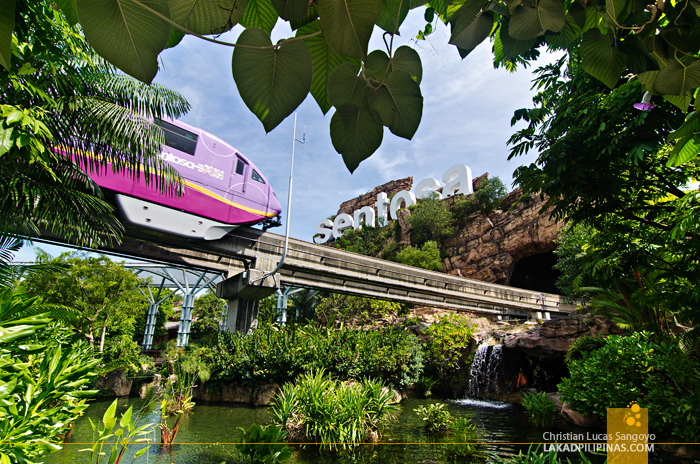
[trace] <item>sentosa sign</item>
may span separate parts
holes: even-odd
[[[442,186],[441,198],[446,198],[458,193],[467,194],[473,193],[471,169],[464,164],[458,164],[446,170],[442,177],[443,186],[437,179],[431,178],[423,179],[415,185],[413,193],[409,191],[399,191],[390,201],[386,193],[380,192],[377,196],[377,200],[374,207],[366,206],[354,211],[352,216],[343,212],[337,216],[334,221],[323,219],[316,224],[315,232],[320,235],[314,238],[315,243],[320,244],[328,242],[331,238],[337,239],[342,235],[344,230],[351,228],[358,229],[365,223],[374,227],[378,218],[380,224],[387,224],[388,221],[397,219],[397,213],[399,209],[406,208],[416,204],[417,200],[428,196]]]

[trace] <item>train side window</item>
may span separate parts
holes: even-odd
[[[265,182],[259,174],[254,170],[252,170],[252,174],[251,175],[252,179],[263,184],[265,184]]]
[[[163,129],[165,136],[165,144],[170,147],[174,148],[190,155],[194,156],[198,137],[198,135],[170,123],[158,119],[154,119],[154,124]]]
[[[245,165],[243,161],[239,159],[238,158],[237,163],[235,170],[236,174],[241,175],[243,175],[245,170]]]

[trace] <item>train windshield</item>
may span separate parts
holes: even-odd
[[[165,137],[165,144],[170,147],[174,148],[187,154],[194,155],[198,136],[195,134],[173,124],[157,119],[153,122],[164,131]]]
[[[263,184],[265,184],[265,182],[256,170],[252,170],[251,178],[254,180]]]

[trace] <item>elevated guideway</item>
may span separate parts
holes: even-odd
[[[277,266],[284,250],[284,236],[246,227],[240,227],[221,239],[214,241],[191,241],[168,235],[151,235],[139,229],[129,229],[121,245],[105,247],[106,252],[137,257],[147,260],[182,265],[224,273],[229,278],[218,285],[218,296],[228,300],[261,298],[275,291],[280,286],[294,286],[389,300],[418,305],[432,306],[492,315],[538,318],[562,317],[573,311],[574,307],[565,303],[561,296],[488,283],[421,269],[290,238],[286,259],[278,273],[263,280],[255,282]]]

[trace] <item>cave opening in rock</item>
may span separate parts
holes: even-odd
[[[552,251],[534,255],[520,259],[516,265],[510,280],[510,285],[514,287],[549,293],[558,294],[562,293],[556,287],[555,282],[561,273],[553,268],[557,261],[556,256]]]

